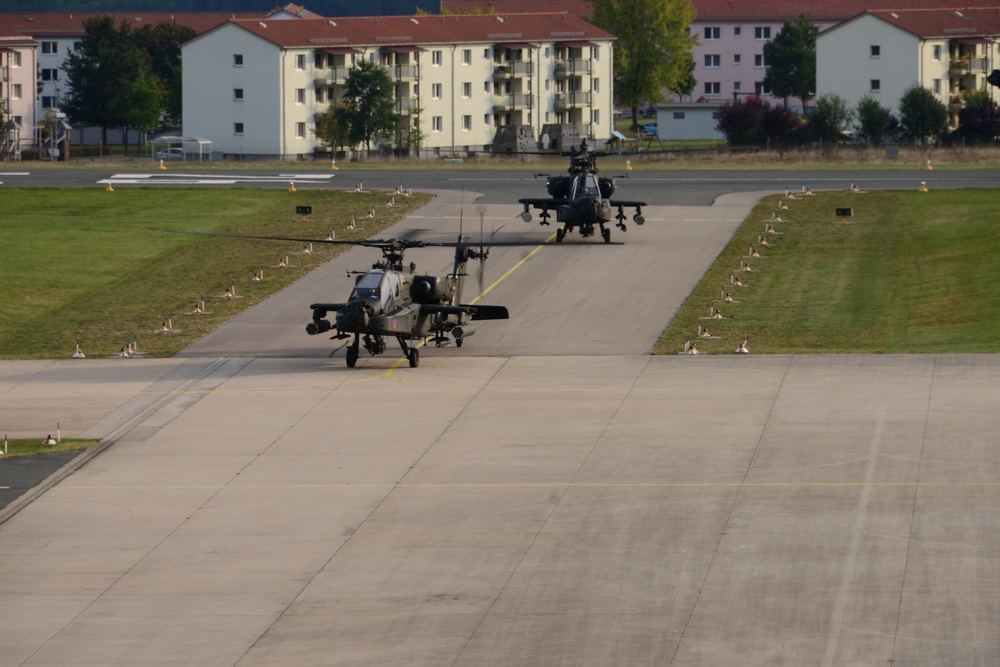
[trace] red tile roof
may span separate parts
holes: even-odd
[[[923,38],[960,39],[964,37],[1000,36],[1000,7],[987,8],[904,10],[873,10],[868,13],[917,36]]]
[[[0,14],[0,31],[17,34],[40,37],[71,37],[84,34],[83,22],[89,18],[111,14],[115,19],[115,24],[119,26],[123,20],[136,28],[146,25],[157,25],[163,22],[169,22],[192,28],[199,34],[211,29],[233,18],[256,18],[264,15],[258,12],[68,12],[10,12]]]
[[[346,17],[293,20],[238,20],[229,22],[283,48],[355,45],[498,43],[508,41],[573,41],[591,39],[613,39],[612,35],[573,15],[561,13],[557,14],[526,14],[363,17]]]

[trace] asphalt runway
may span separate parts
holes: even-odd
[[[104,450],[79,460],[29,503],[13,504],[0,517],[0,664],[457,665],[939,665],[1000,663],[1000,529],[997,433],[1000,417],[1000,360],[993,355],[650,356],[646,353],[679,301],[713,260],[756,197],[714,198],[717,208],[652,207],[645,227],[628,231],[624,244],[534,254],[487,295],[517,313],[510,322],[488,323],[460,349],[428,350],[417,370],[380,356],[348,370],[326,339],[305,336],[303,298],[329,291],[332,278],[317,272],[169,360],[0,361],[0,412],[13,438],[57,418],[65,436],[105,438]],[[448,227],[451,204],[442,196],[403,225],[426,227],[428,216]],[[523,259],[520,248],[491,254],[489,275],[498,277]],[[423,267],[447,266],[447,257],[412,257]],[[505,217],[511,208],[486,206],[484,217]]]

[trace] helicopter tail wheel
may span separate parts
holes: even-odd
[[[346,363],[349,368],[353,368],[356,364],[359,356],[359,350],[357,346],[352,345],[347,347],[346,352]]]
[[[410,348],[406,354],[411,368],[416,368],[419,364],[419,352],[418,348]]]
[[[605,228],[601,230],[601,234],[605,243],[610,243],[611,239],[611,233],[610,229]]]
[[[564,229],[560,228],[556,230],[556,242],[560,244],[563,240],[565,235]]]

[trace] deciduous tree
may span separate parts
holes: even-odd
[[[767,68],[763,84],[777,97],[787,98],[792,97],[802,99],[803,110],[814,95],[816,83],[816,64],[815,41],[818,30],[806,14],[802,14],[794,22],[786,21],[781,30],[772,41],[763,46],[763,55]]]
[[[345,82],[343,102],[349,110],[348,118],[349,122],[351,144],[364,143],[366,150],[371,150],[371,142],[389,138],[397,127],[397,116],[394,109],[394,93],[392,80],[382,67],[366,60],[359,60],[351,69]]]
[[[694,15],[690,0],[587,0],[593,7],[591,23],[617,36],[614,48],[614,89],[616,102],[631,108],[633,120],[639,118],[639,105],[647,101],[663,101],[665,92],[677,92],[693,88],[693,79],[690,74],[691,51],[697,40],[688,31]]]
[[[946,132],[948,114],[945,106],[931,91],[917,84],[915,84],[904,91],[899,103],[901,125],[903,137],[912,140],[925,144],[932,138],[938,138]]]
[[[858,137],[876,146],[881,145],[886,139],[893,117],[889,108],[883,107],[872,95],[865,95],[859,101],[855,112],[856,123],[855,127]]]

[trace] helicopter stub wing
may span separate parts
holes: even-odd
[[[462,304],[456,305],[443,304],[439,305],[431,304],[422,304],[420,308],[421,315],[453,315],[470,314],[472,320],[486,320],[509,319],[509,314],[507,308],[502,306],[478,305],[466,305]]]
[[[327,311],[327,312],[340,310],[346,307],[348,305],[345,303],[315,303],[317,304],[312,304],[308,307],[314,311],[318,310]]]
[[[612,207],[643,207],[649,205],[645,202],[641,201],[633,201],[612,199],[608,201]]]
[[[566,200],[547,198],[523,198],[518,200],[519,203],[528,206],[532,206],[541,209],[554,209],[565,202]]]

